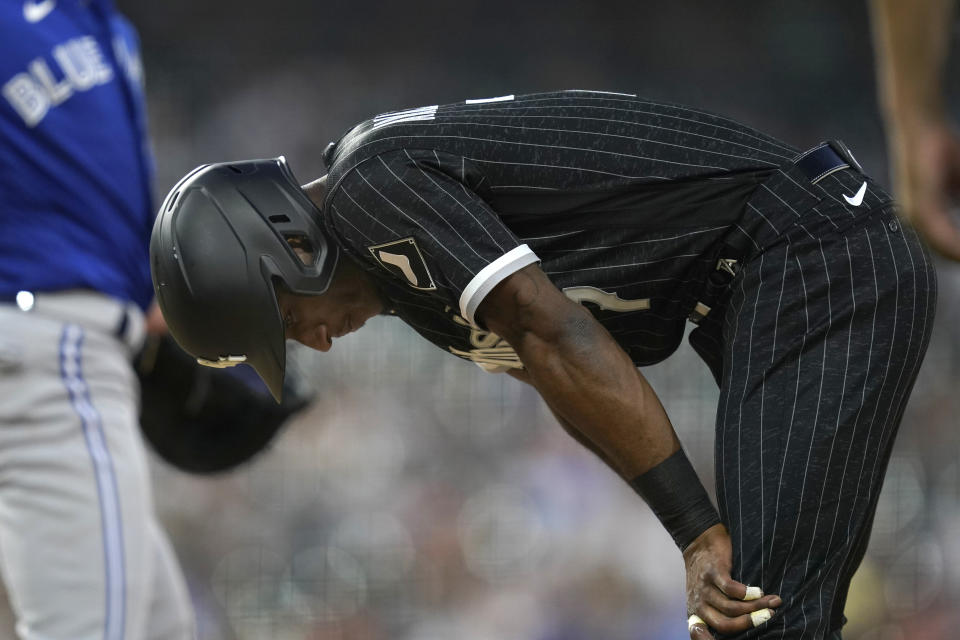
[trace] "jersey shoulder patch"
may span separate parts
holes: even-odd
[[[415,239],[411,237],[367,247],[371,254],[384,268],[403,279],[412,287],[419,290],[433,290],[437,288]]]

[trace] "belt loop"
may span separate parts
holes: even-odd
[[[116,336],[124,341],[130,320],[130,315],[127,308],[123,307],[121,314],[121,317],[117,327],[114,332]]]
[[[137,306],[133,303],[128,302],[123,305],[121,316],[115,330],[114,334],[120,341],[124,343],[134,352],[138,351],[141,347],[146,336],[146,324],[144,315]]]
[[[828,141],[821,143],[816,147],[803,153],[794,161],[794,165],[814,184],[829,175],[852,166],[859,167],[852,158],[852,155],[843,143],[839,141]],[[849,161],[845,155],[849,155]]]
[[[861,174],[864,174],[864,170],[847,145],[841,139],[834,139],[827,142],[833,150],[854,169]]]

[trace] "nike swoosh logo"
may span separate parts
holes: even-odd
[[[39,3],[34,0],[27,0],[23,6],[23,16],[27,22],[34,23],[41,21],[56,7],[56,0],[43,0]]]
[[[861,206],[866,190],[866,182],[863,183],[857,193],[851,197],[845,194],[843,196],[848,203],[853,206]]]

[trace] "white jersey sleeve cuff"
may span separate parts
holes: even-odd
[[[476,310],[489,292],[498,284],[506,278],[525,266],[538,262],[540,258],[525,244],[516,247],[487,265],[476,274],[463,291],[459,300],[461,316],[476,328],[475,316]]]

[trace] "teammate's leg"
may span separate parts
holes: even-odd
[[[136,426],[137,414],[136,382],[128,364],[126,348],[112,336],[13,309],[2,308],[5,343],[0,365],[0,548],[3,573],[18,622],[18,633],[24,639],[144,638],[152,585],[153,544],[146,533],[153,509],[144,456]]]
[[[128,550],[126,607],[130,610],[126,638],[149,640],[187,640],[194,637],[194,618],[183,578],[171,548],[157,521],[144,448],[138,425],[139,401],[138,383],[129,364],[129,355],[124,348],[112,352],[104,348],[99,359],[92,359],[86,368],[90,379],[91,396],[99,412],[113,460],[115,473],[120,486],[119,494],[124,532],[124,548]],[[124,384],[119,384],[121,371]],[[106,335],[103,339],[116,343]]]
[[[888,214],[874,214],[846,232],[800,237],[771,249],[746,265],[737,281],[726,313],[725,366],[717,428],[718,503],[733,540],[735,578],[782,596],[785,602],[770,623],[737,637],[828,638],[842,626],[842,610],[849,579],[861,559],[893,439],[928,339],[933,317],[935,282],[927,257],[912,233],[901,229]]]

